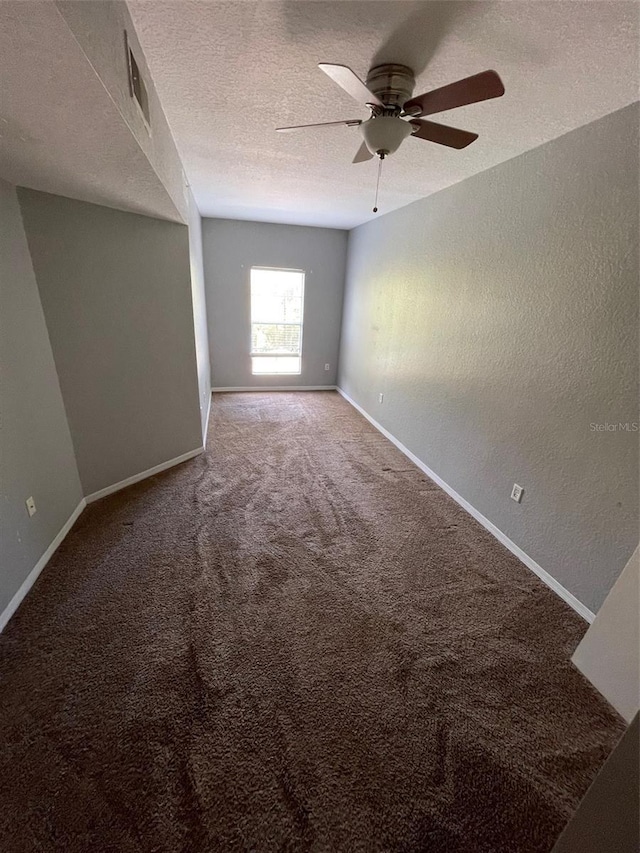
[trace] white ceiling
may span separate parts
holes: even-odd
[[[166,189],[124,121],[114,102],[89,62],[52,0],[15,2],[0,1],[0,176],[13,184],[121,209],[178,221],[181,217]]]
[[[351,160],[361,141],[359,128],[334,127],[278,135],[275,126],[368,116],[363,110],[316,67],[320,61],[348,64],[364,79],[371,64],[388,60],[412,66],[417,74],[416,94],[489,68],[499,71],[507,90],[504,97],[430,117],[481,134],[467,150],[457,151],[410,138],[384,163],[379,206],[381,213],[399,208],[638,100],[638,7],[637,3],[556,0],[552,2],[341,2],[281,2],[191,2],[130,0],[128,6],[202,215],[350,228],[371,218],[377,160],[352,166]]]

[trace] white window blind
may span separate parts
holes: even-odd
[[[305,272],[296,270],[271,269],[252,267],[250,280],[251,298],[251,354],[253,374],[301,374],[304,284]]]

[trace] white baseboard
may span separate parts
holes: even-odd
[[[97,500],[154,475],[164,471],[181,463],[199,455],[204,451],[204,447],[199,447],[180,456],[162,463],[149,469],[139,473],[117,483],[113,484],[86,496],[86,503],[89,504]]]
[[[63,526],[21,585],[5,609],[0,615],[0,633],[1,633],[47,564],[74,524],[86,505],[86,500],[83,498]]]
[[[237,392],[251,392],[293,391],[334,391],[338,390],[336,385],[318,385],[316,386],[244,386],[222,387],[212,387],[212,393]]]
[[[357,410],[380,432],[404,454],[421,470],[461,506],[550,588],[575,610],[583,618],[590,623],[595,619],[595,614],[590,610],[510,539],[505,534],[461,496],[397,439],[338,386],[337,392]]]

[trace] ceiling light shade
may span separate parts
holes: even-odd
[[[395,116],[376,116],[362,123],[361,128],[366,146],[373,155],[383,153],[387,155],[395,152],[405,138],[414,130],[411,124]]]

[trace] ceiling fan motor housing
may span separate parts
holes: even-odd
[[[393,109],[395,113],[401,110],[405,102],[411,98],[415,84],[414,72],[409,67],[398,64],[383,64],[374,67],[369,71],[366,81],[366,87],[379,98],[386,108]]]

